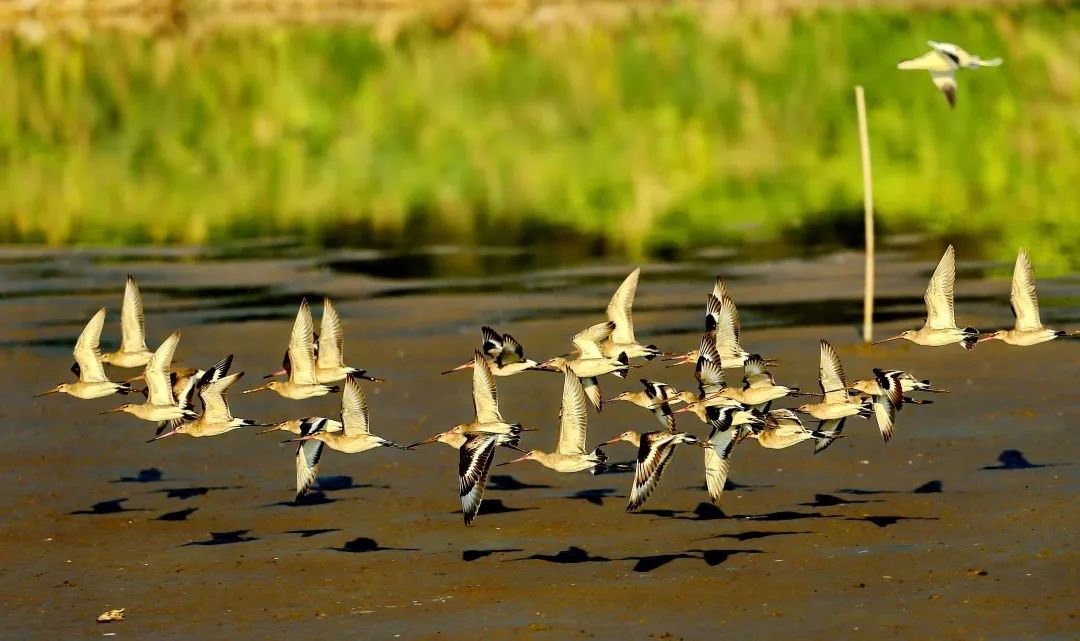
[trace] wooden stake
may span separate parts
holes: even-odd
[[[864,196],[865,260],[863,327],[863,341],[870,344],[873,340],[873,317],[875,273],[874,268],[874,226],[872,177],[868,130],[863,87],[856,86],[855,91],[862,165]]]

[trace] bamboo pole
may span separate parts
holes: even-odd
[[[863,86],[857,85],[855,91],[862,165],[864,196],[865,261],[864,299],[863,314],[863,341],[870,344],[873,340],[873,308],[874,304],[875,264],[874,258],[875,246],[873,204],[872,176],[868,129]]]

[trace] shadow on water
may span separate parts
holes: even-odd
[[[291,530],[284,532],[287,534],[294,534],[298,535],[302,538],[308,538],[322,534],[330,533],[340,531],[340,528],[320,528],[318,529],[303,529]]]
[[[545,484],[531,484],[519,481],[514,476],[503,474],[490,475],[487,487],[488,490],[511,491],[530,489],[540,489],[549,488],[552,486]]]
[[[983,470],[1006,470],[1029,469],[1047,467],[1047,464],[1033,464],[1028,461],[1021,451],[1009,449],[1002,452],[998,457],[999,465],[987,466],[980,468]]]
[[[504,553],[520,552],[523,550],[519,548],[494,548],[492,549],[484,549],[466,550],[462,552],[462,560],[465,562],[470,562],[493,555],[493,554]]]
[[[151,483],[163,481],[163,471],[157,468],[148,468],[140,470],[135,476],[122,476],[121,478],[109,481],[113,483]]]
[[[163,514],[151,520],[164,521],[186,521],[188,517],[199,508],[187,508],[181,510],[169,512]]]
[[[183,500],[205,495],[211,491],[218,490],[241,489],[241,486],[196,486],[198,487],[176,488],[165,488],[151,491],[154,493],[165,493],[167,498],[175,498]]]
[[[225,532],[210,532],[210,539],[185,543],[180,547],[193,546],[209,546],[224,545],[247,542],[258,540],[258,537],[248,536],[244,536],[251,530],[245,529]]]
[[[843,520],[856,521],[862,521],[871,523],[882,528],[893,525],[903,520],[938,520],[938,517],[912,517],[893,515],[881,515],[882,516],[847,517]]]
[[[352,553],[364,553],[382,551],[418,551],[418,549],[412,548],[397,548],[380,546],[374,539],[363,537],[359,537],[346,542],[340,547],[328,548],[336,551]]]
[[[87,510],[78,510],[68,513],[72,515],[103,515],[127,512],[147,511],[145,509],[131,508],[125,508],[122,504],[130,499],[126,498],[121,498],[112,500],[102,501],[94,504]]]

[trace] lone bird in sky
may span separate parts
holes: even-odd
[[[932,80],[937,88],[943,92],[951,108],[955,107],[957,90],[956,71],[961,68],[975,69],[1002,65],[1003,60],[999,58],[984,60],[951,43],[928,41],[931,51],[917,58],[900,62],[896,68],[903,70],[925,70],[930,72]]]

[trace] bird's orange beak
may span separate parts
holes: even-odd
[[[529,460],[529,454],[526,454],[518,458],[500,463],[495,466],[504,466],[513,463]]]
[[[406,449],[411,449],[418,446],[431,443],[436,442],[442,434],[442,432],[422,441],[406,446],[405,450]]]
[[[269,385],[263,385],[258,387],[243,391],[242,394],[247,394],[251,393],[270,389]]]
[[[101,412],[99,412],[99,415],[103,415],[113,413],[120,412],[124,411],[123,407],[117,407]]]
[[[40,397],[52,394],[59,393],[60,391],[59,385],[57,387],[41,393],[36,394],[32,397]]]
[[[284,375],[287,373],[285,369],[280,369],[270,374],[264,375],[262,379],[268,379],[273,378]]]
[[[471,360],[463,364],[448,370],[441,372],[442,375],[449,374],[453,372],[460,371],[466,369],[472,368],[475,363]]]
[[[899,335],[879,341],[873,342],[872,345],[876,345],[884,343],[895,340],[899,340],[903,337],[900,335]]]

